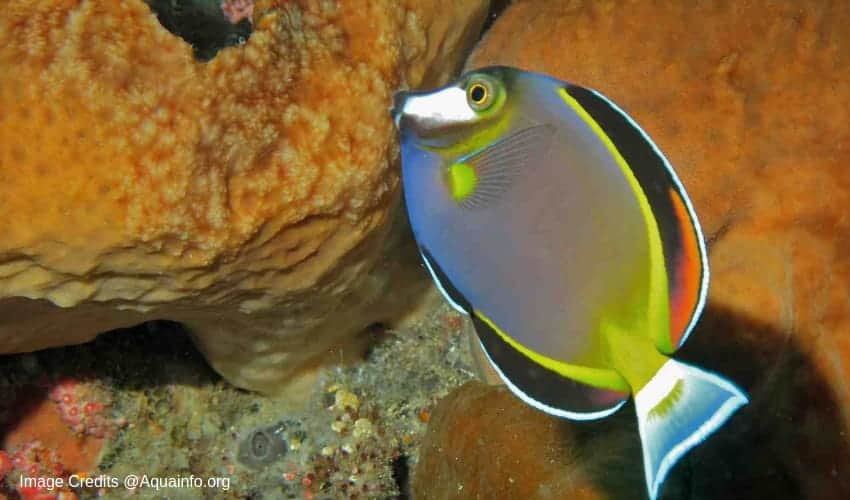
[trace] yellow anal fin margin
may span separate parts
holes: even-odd
[[[524,346],[498,328],[481,310],[474,309],[473,313],[478,318],[500,337],[502,341],[537,365],[542,367],[561,376],[596,388],[629,393],[630,387],[624,378],[614,370],[587,367],[563,362],[536,352]]]

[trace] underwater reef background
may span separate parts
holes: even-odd
[[[0,13],[0,88],[0,352],[7,353],[0,360],[0,498],[56,498],[56,492],[20,488],[19,473],[229,477],[230,488],[136,490],[137,498],[645,498],[639,443],[631,404],[604,422],[576,423],[551,418],[524,405],[505,389],[474,382],[476,367],[468,348],[472,327],[437,297],[420,265],[400,207],[396,142],[387,109],[396,88],[437,86],[455,75],[485,22],[494,22],[465,65],[510,64],[599,89],[633,115],[670,159],[688,189],[708,239],[712,274],[710,304],[680,357],[729,376],[748,392],[752,402],[674,468],[661,496],[668,499],[850,498],[850,172],[843,163],[850,152],[850,5],[840,2],[754,0],[750,2],[546,1],[293,1],[219,2],[10,0]],[[94,487],[61,494],[123,499],[125,490]]]
[[[262,1],[253,6],[252,31],[237,45],[227,46],[206,62],[216,42],[196,35],[211,2],[14,1],[0,9],[0,70],[0,144],[0,306],[0,354],[85,342],[104,331],[164,318],[186,325],[199,349],[215,369],[236,386],[267,392],[281,391],[298,370],[325,357],[327,349],[350,339],[372,323],[396,321],[414,306],[427,282],[402,217],[395,132],[388,110],[393,91],[400,86],[434,86],[453,76],[481,29],[488,3],[483,0],[395,2]],[[171,32],[161,23],[203,45],[201,60],[185,40]]]

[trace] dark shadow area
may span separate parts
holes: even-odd
[[[481,32],[482,35],[488,31],[495,21],[505,10],[512,2],[512,0],[491,0],[490,7]]]
[[[41,350],[29,355],[35,357],[45,372],[59,378],[83,376],[87,379],[109,379],[117,389],[138,390],[170,384],[192,385],[199,386],[220,381],[220,376],[214,372],[192,342],[189,332],[178,322],[161,320],[146,322],[133,327],[109,331],[99,335],[92,341],[84,344]]]
[[[393,478],[399,491],[398,500],[408,500],[411,498],[410,487],[410,469],[408,457],[404,454],[401,454],[392,461],[392,468]]]
[[[796,342],[808,337],[798,332],[793,336],[768,324],[745,317],[728,308],[710,305],[696,330],[675,358],[728,377],[748,393],[751,403],[736,412],[725,425],[685,456],[672,470],[661,490],[660,499],[714,500],[749,499],[850,499],[850,447],[841,414],[841,404],[830,385]],[[586,424],[563,421],[562,430],[566,444],[578,442],[583,463],[588,464],[594,485],[612,499],[646,499],[641,453],[633,404],[629,403],[611,418]]]
[[[160,22],[168,31],[184,40],[192,46],[196,59],[206,62],[210,60],[222,49],[226,47],[244,44],[249,38],[253,30],[251,22],[246,19],[234,24],[227,19],[222,10],[220,0],[145,0]]]
[[[393,337],[390,328],[386,325],[382,323],[374,323],[356,335],[357,339],[362,346],[363,344],[361,359],[366,360],[370,359],[374,352],[375,348],[387,342],[392,341]]]

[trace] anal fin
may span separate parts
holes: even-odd
[[[427,268],[433,280],[441,293],[447,301],[454,309],[463,314],[471,315],[472,307],[468,300],[458,291],[445,274],[440,266],[434,259],[428,250],[424,246],[420,246],[420,253]]]

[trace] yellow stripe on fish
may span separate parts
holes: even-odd
[[[496,325],[482,312],[474,309],[473,314],[486,323],[500,338],[514,349],[533,362],[564,377],[598,388],[626,392],[630,392],[629,386],[625,379],[613,370],[589,367],[566,363],[534,351],[524,346],[503,331]]]

